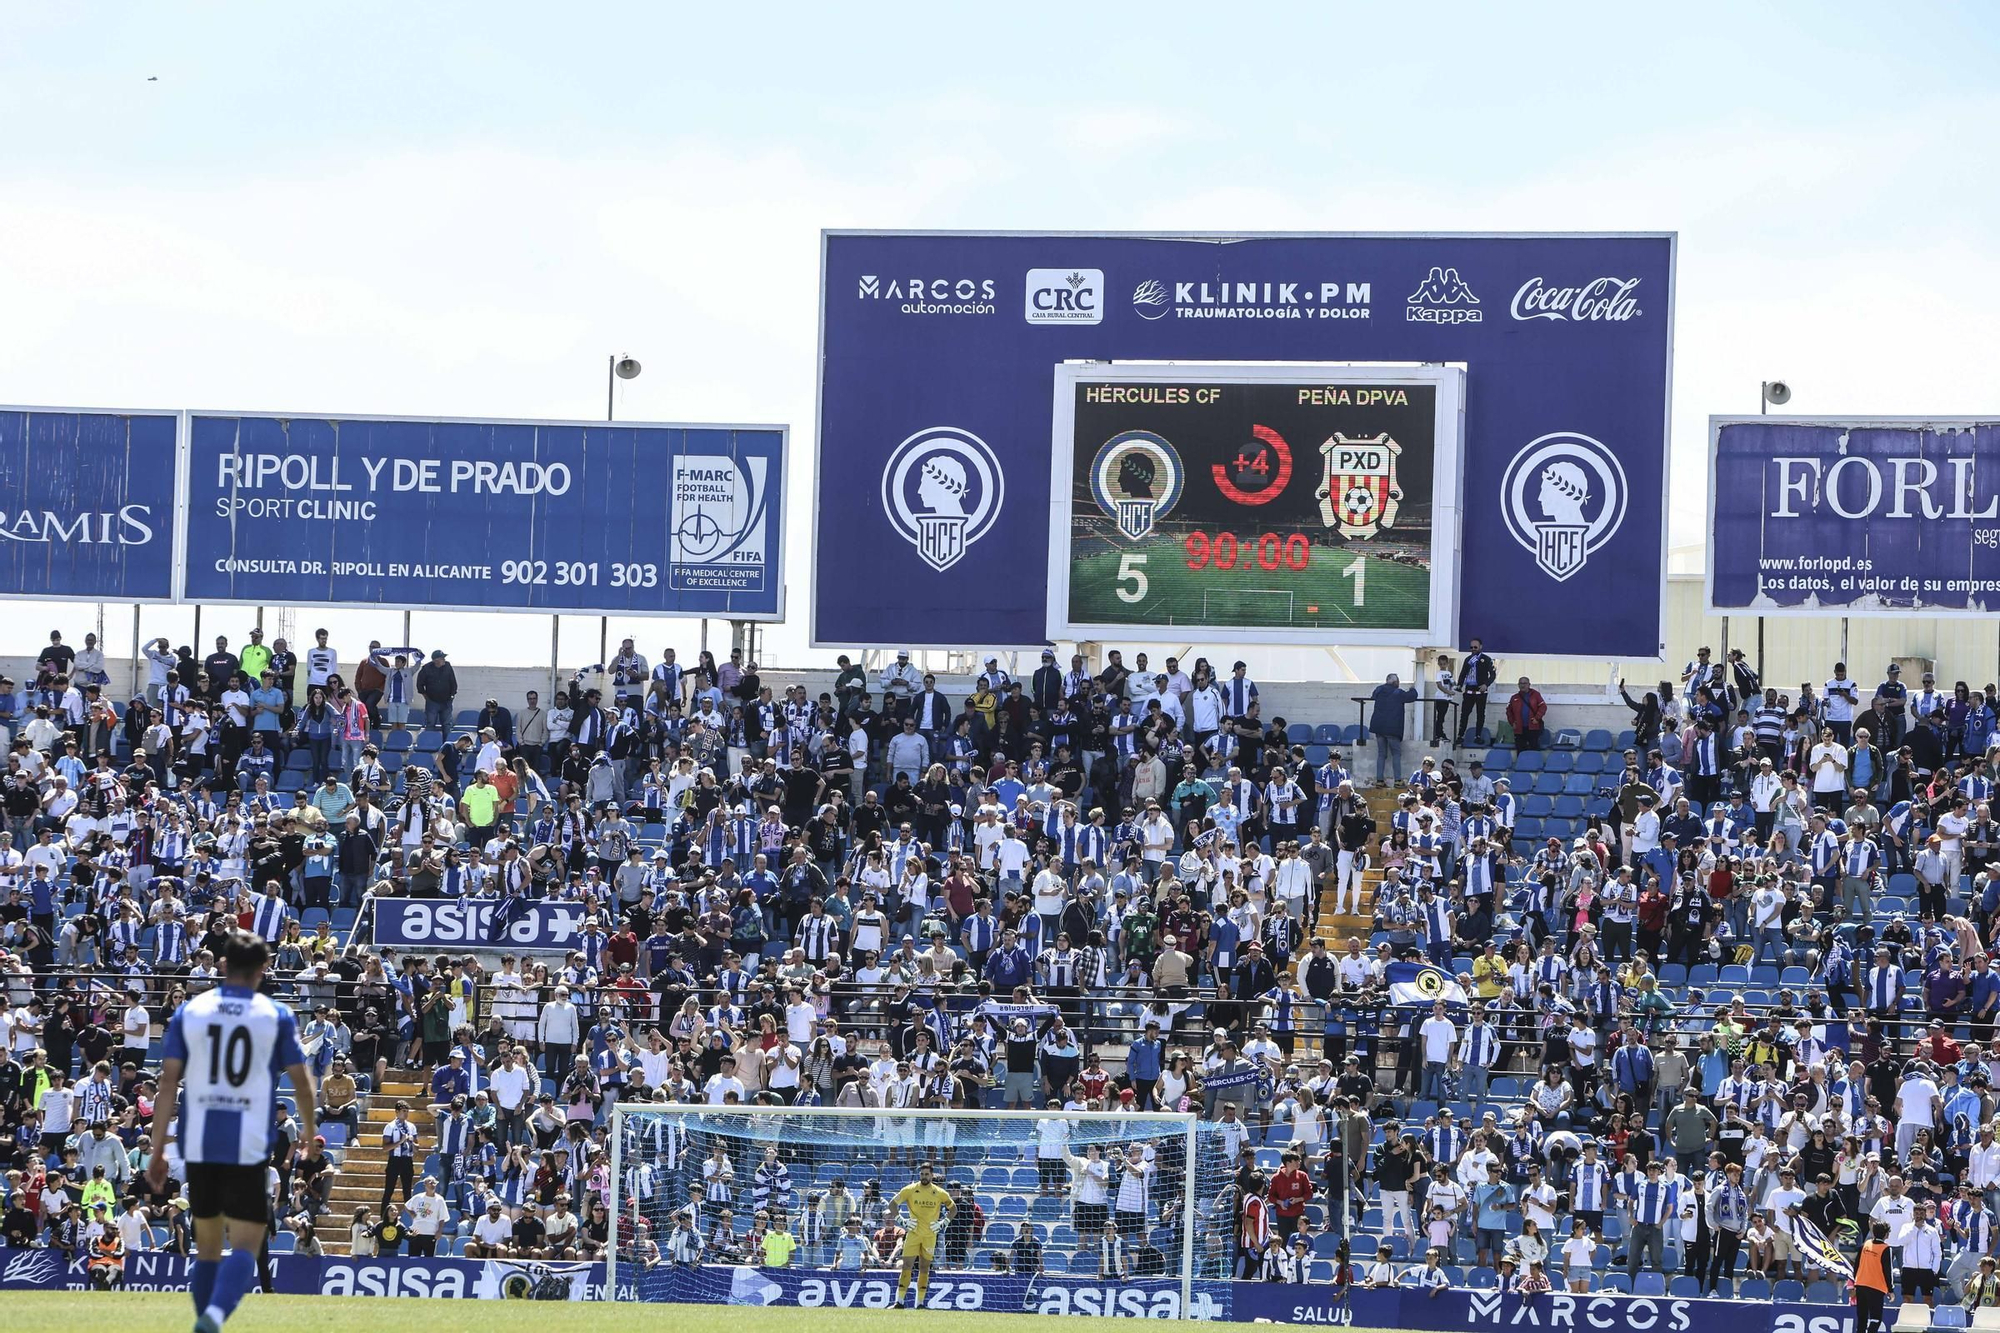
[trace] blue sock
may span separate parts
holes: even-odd
[[[211,1300],[216,1284],[220,1262],[197,1259],[193,1263],[191,1282],[191,1293],[195,1310],[198,1315],[206,1311]]]
[[[221,1261],[210,1304],[204,1309],[220,1324],[231,1315],[255,1278],[255,1255],[253,1251],[235,1248]]]

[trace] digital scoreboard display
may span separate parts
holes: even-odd
[[[1113,366],[1058,367],[1056,386],[1052,531],[1066,536],[1051,553],[1051,638],[1431,646],[1449,642],[1455,594],[1463,372],[1446,367]]]

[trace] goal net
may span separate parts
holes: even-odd
[[[1214,1318],[1228,1317],[1235,1209],[1227,1132],[1190,1114],[1054,1113],[783,1107],[723,1108],[675,1103],[618,1104],[612,1117],[612,1210],[616,1223],[606,1287],[620,1300],[890,1309],[899,1299],[933,1309]]]

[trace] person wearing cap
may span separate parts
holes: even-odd
[[[1978,1271],[1965,1279],[1961,1304],[1967,1311],[2000,1306],[2000,1276],[1996,1276],[1996,1258],[1991,1254],[1981,1254],[1978,1260]]]
[[[417,671],[414,683],[415,692],[424,699],[424,724],[426,729],[448,735],[454,720],[453,705],[458,688],[454,667],[446,660],[446,653],[439,649],[432,652],[428,661]]]
[[[1772,1266],[1766,1270],[1779,1279],[1794,1268],[1800,1281],[1804,1281],[1808,1275],[1805,1257],[1799,1253],[1792,1239],[1788,1218],[1793,1211],[1803,1208],[1808,1193],[1799,1185],[1796,1170],[1788,1163],[1779,1168],[1779,1186],[1766,1192],[1763,1203],[1773,1218]]]

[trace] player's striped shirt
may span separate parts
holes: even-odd
[[[178,1138],[184,1162],[223,1165],[260,1165],[270,1157],[278,1080],[287,1066],[305,1063],[293,1014],[267,997],[239,986],[225,985],[183,1003],[168,1023],[163,1058],[183,1062]]]

